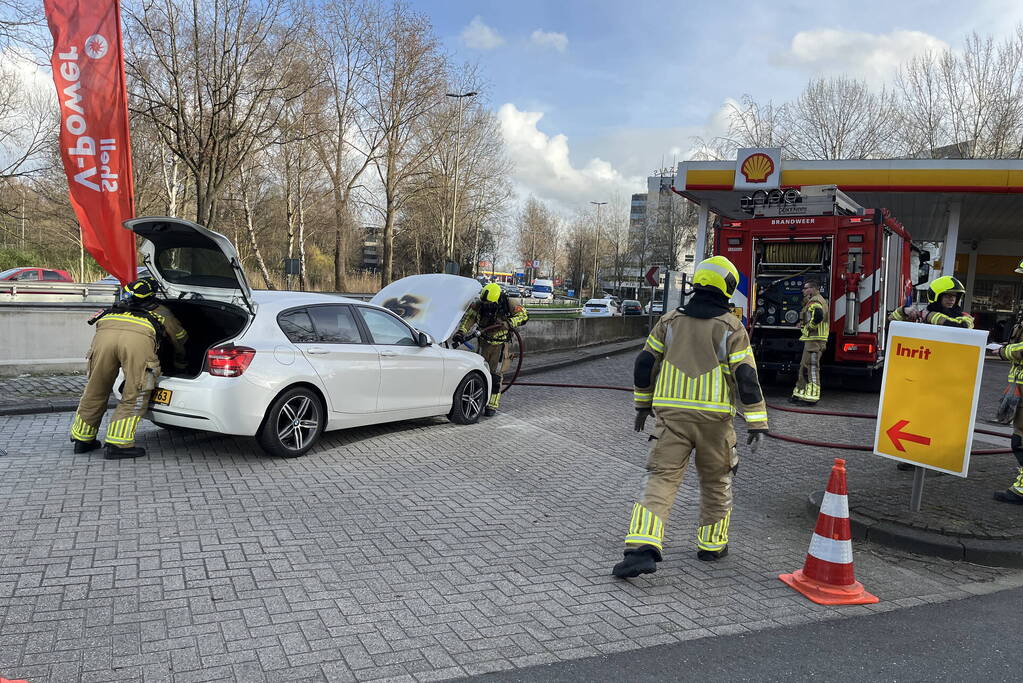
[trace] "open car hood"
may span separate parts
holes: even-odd
[[[449,274],[423,274],[406,277],[387,285],[372,298],[371,303],[389,309],[417,329],[427,333],[439,344],[450,339],[457,329],[469,305],[478,298],[482,287],[479,282],[473,279]]]
[[[252,293],[234,246],[227,237],[184,219],[168,217],[142,217],[124,221],[124,227],[134,232],[142,238],[141,250],[144,262],[170,298],[188,297],[209,299],[243,306],[253,313]]]

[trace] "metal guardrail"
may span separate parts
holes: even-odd
[[[58,304],[109,304],[113,302],[121,287],[115,284],[52,282],[19,282],[0,282],[0,306],[8,306],[17,307],[39,305],[44,306]],[[370,300],[374,295],[370,293],[349,293],[319,292],[325,294],[331,294],[364,301]]]
[[[119,289],[117,284],[54,282],[0,282],[0,304],[16,304],[20,305],[42,303],[91,303],[106,304],[113,301]]]

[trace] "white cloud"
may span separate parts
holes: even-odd
[[[462,32],[460,37],[466,46],[473,49],[487,50],[496,48],[504,44],[505,40],[499,33],[484,23],[481,17],[477,15],[470,22]]]
[[[568,39],[565,33],[551,32],[546,32],[540,29],[536,29],[531,35],[531,41],[536,45],[547,48],[552,48],[562,53],[566,52],[568,45]]]
[[[563,213],[570,213],[574,210],[586,206],[588,201],[611,196],[615,191],[627,198],[630,193],[640,191],[645,185],[643,178],[625,176],[609,162],[598,157],[592,158],[581,167],[572,166],[567,136],[560,134],[550,136],[538,129],[537,125],[543,116],[543,112],[520,111],[512,102],[500,106],[498,117],[506,148],[515,165],[514,180],[522,191],[556,203]]]
[[[846,74],[872,82],[891,80],[899,66],[912,57],[928,51],[939,51],[949,48],[947,43],[929,34],[918,31],[898,30],[883,34],[874,34],[852,31],[820,28],[796,33],[787,50],[772,57],[772,61],[777,65],[794,67],[815,75],[829,75]]]

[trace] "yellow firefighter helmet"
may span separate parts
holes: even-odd
[[[938,302],[941,296],[945,294],[956,294],[957,298],[965,294],[965,290],[961,282],[956,278],[952,276],[944,276],[936,279],[930,283],[928,293],[928,302],[933,303]]]
[[[1020,262],[1014,270],[1015,273],[1023,275],[1023,260],[1020,261]]]
[[[480,300],[485,303],[496,303],[499,301],[502,291],[499,284],[495,283],[489,283],[483,287],[480,296]]]
[[[708,289],[720,292],[730,299],[734,293],[739,281],[739,274],[735,266],[725,256],[714,256],[699,263],[695,270],[692,282],[695,287]]]

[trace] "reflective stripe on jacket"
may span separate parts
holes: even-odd
[[[756,374],[756,366],[746,330],[734,315],[727,313],[710,319],[691,317],[677,310],[662,317],[648,337],[644,349],[654,357],[654,364],[647,378],[637,375],[633,401],[638,408],[655,407],[659,416],[689,421],[718,421],[730,419],[738,405],[750,427],[767,429],[767,410]],[[742,373],[743,386],[738,385],[736,374],[744,366],[749,368]]]
[[[1023,343],[1011,343],[1002,347],[999,353],[1000,357],[1004,360],[1008,360],[1012,362],[1008,376],[1008,382],[1016,384],[1023,384]]]
[[[516,305],[512,306],[510,316],[497,315],[491,320],[487,321],[481,320],[480,309],[480,302],[474,302],[468,309],[459,326],[458,331],[463,334],[468,334],[474,325],[479,325],[481,334],[485,328],[504,323],[506,327],[504,329],[492,330],[480,336],[483,343],[499,344],[507,342],[509,333],[507,328],[520,326],[526,323],[528,319],[527,311],[522,306]]]
[[[974,320],[969,314],[964,312],[961,316],[952,317],[940,312],[933,311],[929,311],[925,309],[914,311],[916,319],[913,319],[904,312],[904,307],[898,307],[891,313],[889,317],[891,321],[919,322],[926,324],[972,329],[974,328]]]
[[[800,320],[802,321],[800,341],[827,341],[830,332],[829,319],[829,311],[827,301],[818,293],[809,299],[804,305],[800,314]]]

